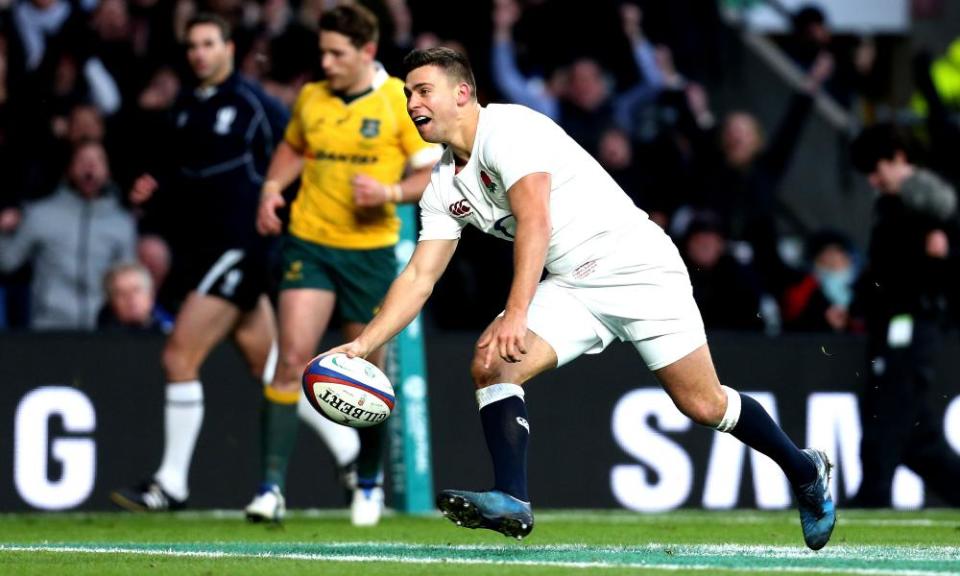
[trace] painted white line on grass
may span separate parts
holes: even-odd
[[[707,564],[677,564],[627,562],[621,563],[570,561],[484,559],[462,558],[452,556],[417,558],[379,554],[363,554],[343,555],[316,553],[285,552],[281,553],[228,551],[222,550],[184,550],[141,548],[133,547],[30,545],[16,545],[0,544],[0,552],[38,552],[118,555],[138,555],[208,559],[243,558],[277,559],[358,563],[443,564],[554,567],[585,569],[624,568],[643,570],[689,570],[719,572],[844,574],[868,576],[942,576],[950,572],[907,569],[903,570],[871,568],[780,566],[722,566]]]
[[[783,514],[787,511],[770,511],[766,514],[753,511],[729,510],[699,513],[682,512],[649,514],[618,510],[603,511],[583,509],[571,509],[538,512],[535,519],[540,523],[566,522],[583,523],[640,524],[721,522],[725,524],[778,524],[791,525],[799,522],[794,514]],[[924,512],[903,512],[915,516],[900,518],[860,518],[855,515],[857,511],[844,511],[841,524],[847,526],[892,527],[960,527],[960,517],[953,519],[939,519],[916,517]],[[171,512],[170,517],[186,520],[224,519],[231,520],[245,518],[241,510],[214,509]],[[314,509],[287,510],[287,519],[323,519],[336,520],[349,518],[349,511],[345,509]],[[57,513],[56,518],[69,519],[103,518],[104,513],[86,512]],[[0,513],[0,519],[17,519],[23,517],[23,513]],[[384,518],[399,517],[394,510],[384,509]],[[421,516],[428,520],[442,517],[437,511]],[[118,511],[116,515],[124,515],[128,513]]]
[[[717,521],[721,517],[722,511],[715,514],[684,514],[666,515],[662,514],[648,515],[640,513],[632,514],[620,512],[612,513],[598,513],[594,511],[563,511],[536,514],[536,520],[541,523],[562,522],[605,523],[616,524],[657,524],[665,522],[678,524]],[[887,527],[960,527],[960,520],[940,520],[921,518],[858,518],[844,515],[841,521],[843,525],[858,526]],[[739,513],[735,516],[722,516],[722,524],[795,524],[799,521],[795,517],[775,514],[768,515]]]
[[[960,547],[944,546],[846,545],[830,545],[820,551],[813,551],[801,546],[727,544],[654,543],[635,545],[613,545],[567,544],[527,545],[453,544],[443,545],[377,541],[325,542],[322,547],[337,549],[360,547],[376,547],[380,549],[401,552],[411,552],[435,549],[499,553],[514,552],[528,553],[545,552],[583,552],[619,554],[661,552],[675,555],[729,557],[734,556],[748,556],[808,559],[884,560],[953,561],[960,563]],[[317,546],[316,542],[285,543],[297,546]]]

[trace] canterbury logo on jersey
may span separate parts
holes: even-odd
[[[449,210],[452,215],[457,218],[461,218],[471,213],[472,209],[471,205],[469,204],[467,200],[461,200],[453,203],[449,206]]]

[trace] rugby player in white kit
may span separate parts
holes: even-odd
[[[514,242],[514,275],[505,309],[479,337],[471,369],[485,437],[496,472],[492,491],[442,490],[437,497],[438,508],[451,520],[467,528],[488,528],[519,539],[530,533],[534,520],[527,493],[526,454],[529,431],[522,385],[540,373],[572,361],[581,354],[598,353],[616,339],[632,343],[681,412],[699,424],[729,433],[780,464],[797,497],[805,543],[814,550],[826,545],[836,520],[829,489],[830,464],[822,451],[797,448],[756,401],[719,384],[686,268],[671,240],[639,210],[600,165],[549,118],[520,105],[478,105],[471,66],[464,56],[445,47],[411,52],[405,59],[408,111],[424,140],[446,145],[420,203],[422,224],[419,242],[406,269],[394,281],[378,314],[356,340],[334,350],[361,357],[380,347],[417,316],[452,257],[463,227],[470,224],[489,234]],[[540,282],[544,267],[549,274]]]

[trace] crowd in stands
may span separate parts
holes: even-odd
[[[811,230],[800,259],[784,259],[776,221],[779,189],[813,110],[814,96],[825,92],[850,111],[883,91],[874,44],[835,38],[822,11],[811,5],[794,14],[793,32],[782,40],[784,50],[806,74],[805,85],[782,104],[781,121],[767,133],[750,110],[717,110],[711,105],[710,88],[723,73],[724,28],[718,3],[699,0],[595,2],[589,3],[534,0],[448,3],[426,0],[363,1],[382,19],[379,58],[390,73],[400,74],[400,60],[410,48],[442,44],[467,52],[476,67],[481,101],[522,103],[554,119],[603,165],[639,206],[671,234],[689,267],[697,300],[709,329],[828,331],[858,331],[857,278],[868,263],[864,249],[838,230]],[[289,107],[304,83],[318,77],[317,23],[321,12],[337,2],[316,0],[15,0],[0,3],[0,318],[0,329],[119,329],[166,331],[181,298],[168,275],[173,254],[166,239],[187,207],[138,202],[136,180],[168,152],[166,116],[181,90],[190,90],[182,46],[185,22],[201,10],[223,15],[234,28],[238,69]],[[442,328],[482,328],[498,311],[510,283],[511,246],[468,233],[430,308],[433,324]],[[913,62],[918,94],[912,105],[928,119],[925,137],[931,152],[921,162],[955,184],[960,164],[949,158],[960,136],[950,118],[960,102],[949,90],[950,58],[960,58],[956,44],[943,58],[922,57]],[[504,273],[499,277],[478,276],[472,262],[502,260]],[[475,26],[449,27],[442,13],[454,9]],[[943,231],[943,258],[950,257],[951,223]]]

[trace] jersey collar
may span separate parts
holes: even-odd
[[[389,79],[389,75],[380,62],[376,61],[373,64],[375,68],[375,72],[370,87],[359,93],[348,96],[338,92],[331,91],[329,92],[338,98],[348,105],[368,95],[381,87]]]

